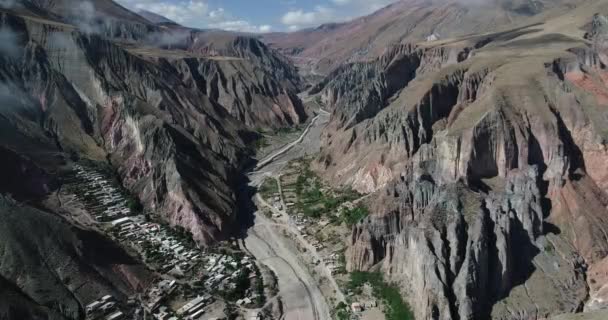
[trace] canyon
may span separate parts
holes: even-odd
[[[252,34],[188,28],[150,12],[135,13],[109,0],[91,1],[92,9],[70,0],[48,1],[23,0],[0,7],[0,252],[0,319],[85,319],[84,303],[106,293],[123,300],[142,292],[158,274],[96,227],[73,218],[85,205],[62,203],[65,179],[77,162],[111,172],[146,215],[188,233],[200,248],[211,248],[219,243],[239,239],[240,246],[277,274],[288,318],[324,319],[333,315],[334,301],[324,298],[312,272],[304,267],[268,218],[260,215],[254,195],[268,177],[277,177],[292,160],[311,156],[311,170],[335,190],[354,189],[370,214],[348,227],[344,255],[346,272],[378,272],[401,293],[416,319],[602,319],[608,306],[608,122],[608,1],[515,0],[505,1],[400,0],[364,18],[287,33]],[[260,158],[255,143],[294,127],[306,128],[289,143],[276,145],[276,153]]]

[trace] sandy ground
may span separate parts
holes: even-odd
[[[371,308],[367,310],[363,312],[362,311],[361,318],[363,320],[384,320],[385,316],[383,312],[378,308]]]
[[[289,247],[278,231],[272,227],[272,223],[261,214],[256,217],[256,225],[250,230],[245,242],[246,248],[262,263],[269,267],[276,275],[278,279],[279,292],[285,308],[285,319],[302,320],[324,320],[330,318],[330,310],[314,279],[299,259],[294,249]]]
[[[254,172],[249,175],[251,186],[259,186],[265,178],[273,175],[279,172],[292,160],[317,153],[320,151],[320,142],[322,130],[329,121],[329,114],[325,113],[320,113],[317,119],[305,134],[300,142],[296,144],[290,144],[290,148],[282,151],[280,155],[276,156],[276,153],[271,155],[264,160],[259,162],[266,165]],[[271,157],[273,161],[268,161]]]
[[[249,231],[243,243],[249,252],[254,255],[259,262],[269,267],[276,275],[278,279],[279,293],[284,305],[284,320],[326,320],[331,318],[330,309],[314,278],[306,267],[304,262],[300,260],[296,249],[290,245],[279,229],[273,226],[273,221],[265,217],[263,213],[258,211],[255,215],[255,224]],[[278,154],[274,154],[267,158],[266,165],[250,175],[251,186],[258,187],[266,177],[272,176],[281,170],[291,160],[318,152],[321,132],[329,120],[329,114],[321,113],[316,121],[309,128],[299,142]]]

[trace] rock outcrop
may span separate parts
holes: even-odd
[[[285,64],[285,60],[257,40],[222,32],[223,48],[217,55],[204,56],[198,46],[220,47],[204,32],[173,26],[190,36],[171,39],[184,49],[170,49],[166,43],[158,42],[151,46],[148,42],[158,37],[157,27],[112,1],[90,1],[98,21],[111,24],[116,21],[136,26],[141,24],[151,28],[132,33],[125,45],[125,38],[111,32],[83,30],[72,15],[62,15],[58,8],[69,7],[70,1],[34,2],[24,1],[0,13],[0,26],[10,41],[1,47],[8,52],[0,57],[0,77],[6,99],[14,105],[1,111],[7,124],[4,142],[20,155],[26,152],[19,147],[36,145],[42,148],[39,154],[67,154],[96,161],[109,161],[118,172],[124,185],[141,200],[146,208],[172,224],[186,227],[202,245],[209,244],[231,232],[235,228],[236,190],[251,155],[250,143],[255,137],[253,130],[289,126],[306,121],[307,113],[296,94],[301,84],[294,67]],[[168,28],[167,37],[176,30]]]
[[[0,8],[0,30],[3,42],[0,46],[0,208],[0,251],[3,256],[0,265],[0,317],[11,319],[80,319],[84,317],[82,304],[107,294],[121,298],[142,290],[152,279],[151,273],[109,240],[95,232],[59,217],[62,213],[46,206],[45,200],[62,186],[62,178],[72,161],[86,161],[113,168],[124,186],[141,201],[146,211],[171,225],[185,227],[201,246],[211,245],[240,227],[236,218],[237,192],[253,151],[250,146],[255,136],[253,129],[282,127],[305,121],[307,114],[296,94],[300,81],[292,66],[273,65],[283,59],[256,40],[232,35],[239,55],[206,56],[187,46],[189,37],[182,49],[171,48],[165,43],[148,43],[158,37],[158,27],[110,1],[93,1],[95,13],[102,14],[96,25],[110,28],[90,30],[79,24],[76,16],[64,15],[56,6],[68,6],[71,1],[22,1],[10,8]],[[189,36],[197,33],[188,29]]]
[[[233,218],[235,196],[231,188],[238,176],[236,172],[247,153],[241,133],[242,128],[223,108],[201,93],[188,89],[177,75],[128,53],[127,51],[97,36],[67,32],[5,14],[3,26],[20,36],[18,45],[24,52],[18,57],[4,57],[2,62],[2,80],[13,91],[29,97],[33,105],[27,107],[40,122],[35,130],[35,121],[9,109],[3,111],[17,122],[29,122],[31,132],[43,131],[40,135],[50,135],[61,151],[102,162],[107,156],[123,178],[124,184],[134,192],[150,210],[157,212],[172,223],[186,226],[202,244],[219,236]],[[32,133],[18,127],[16,131],[24,136]]]
[[[180,74],[185,85],[204,93],[227,109],[230,114],[240,122],[252,129],[276,129],[304,123],[308,117],[308,112],[296,94],[297,86],[284,87],[274,75],[263,71],[254,65],[240,58],[215,58],[211,59],[187,58],[185,59],[170,60],[166,63],[175,69],[175,74]]]
[[[543,27],[536,26],[490,35],[482,41],[478,38],[455,39],[446,45],[419,47],[421,59],[412,64],[415,76],[391,95],[371,104],[377,108],[368,117],[356,118],[360,108],[344,108],[340,103],[361,94],[338,90],[347,72],[334,73],[319,90],[333,109],[332,122],[326,130],[323,150],[315,167],[333,183],[351,185],[363,192],[376,192],[378,199],[370,201],[373,214],[354,227],[347,254],[348,270],[380,270],[400,285],[419,319],[533,319],[603,307],[606,293],[605,269],[608,219],[605,158],[606,145],[604,108],[607,104],[601,17],[593,14],[608,9],[602,1],[579,7],[571,15],[577,17],[575,32],[554,33],[551,26],[559,25],[560,17],[547,20]],[[377,92],[375,82],[368,79],[368,92]],[[388,73],[381,68],[373,79],[383,79]],[[586,30],[577,29],[586,25],[593,26]]]
[[[82,34],[95,35],[108,40],[116,41],[116,44],[127,48],[133,53],[151,60],[172,60],[167,66],[176,60],[174,70],[166,71],[181,75],[185,82],[198,82],[196,89],[202,90],[203,94],[210,96],[231,112],[238,120],[244,121],[252,129],[275,129],[301,123],[307,119],[307,112],[297,96],[304,84],[295,67],[285,58],[258,40],[249,36],[228,32],[190,29],[174,23],[155,23],[160,19],[152,17],[153,22],[131,11],[110,0],[80,1],[67,0],[55,1],[39,1],[19,0],[6,11],[26,16],[46,19],[66,24],[64,28],[74,27]],[[50,39],[52,43],[58,39]]]

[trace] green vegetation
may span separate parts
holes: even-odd
[[[236,320],[239,316],[239,314],[235,306],[231,304],[226,304],[224,311],[224,313],[226,316],[228,320]]]
[[[357,223],[368,216],[369,212],[367,208],[360,206],[358,206],[352,209],[348,209],[348,208],[343,210],[342,215],[343,221],[349,226],[351,226]]]
[[[126,196],[127,200],[127,207],[134,213],[140,213],[144,210],[143,206],[138,199],[134,196],[129,194],[129,195]]]
[[[385,283],[383,277],[380,273],[362,272],[353,272],[349,283],[348,284],[349,289],[356,292],[360,292],[361,288],[365,283],[369,283],[372,287],[375,296],[383,301],[387,307],[386,318],[388,320],[413,320],[414,316],[409,307],[403,300],[399,291],[395,286]]]
[[[249,269],[245,269],[239,273],[234,280],[234,288],[229,290],[223,291],[218,292],[223,298],[229,301],[236,301],[245,298],[247,290],[249,289],[251,284],[249,278]]]
[[[278,185],[275,179],[271,178],[267,178],[267,180],[266,178],[260,187],[259,186],[259,191],[262,195],[263,197],[268,198],[273,195],[273,194],[278,193]]]
[[[349,320],[351,315],[349,311],[348,307],[344,302],[340,302],[335,308],[333,313],[334,315],[334,319],[339,320]]]
[[[335,271],[339,274],[344,274],[347,272],[346,269],[346,261],[345,250],[347,249],[343,249],[338,255],[338,264],[339,266],[337,270]]]
[[[359,194],[350,189],[346,189],[339,191],[324,190],[320,180],[310,168],[309,162],[305,161],[300,161],[301,166],[301,170],[295,185],[295,190],[298,197],[297,208],[305,215],[312,218],[320,218],[325,215],[333,213],[345,202],[352,201],[358,198]],[[330,217],[331,221],[336,221]]]
[[[267,147],[271,145],[270,144],[265,136],[261,135],[260,138],[257,139],[255,143],[255,146],[256,150],[259,150]]]
[[[256,283],[255,286],[257,295],[256,300],[256,305],[260,307],[263,306],[266,301],[266,298],[264,292],[264,283],[262,275],[259,269],[255,268],[256,279]]]
[[[149,264],[161,264],[163,261],[165,257],[164,253],[162,253],[161,248],[159,244],[154,244],[149,241],[145,240],[141,245],[144,253],[144,262],[148,263]]]
[[[180,241],[187,243],[189,246],[194,247],[196,246],[196,242],[194,241],[192,233],[184,228],[184,227],[176,225],[176,226],[172,227],[175,233],[175,237]],[[171,230],[171,228],[168,229]]]
[[[280,128],[276,130],[275,130],[274,134],[280,136],[282,136],[298,132],[302,130],[300,127],[301,126],[295,126],[293,127]]]

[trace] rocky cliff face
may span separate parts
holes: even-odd
[[[296,87],[284,87],[273,75],[263,71],[241,58],[215,58],[211,59],[187,58],[167,61],[168,65],[175,69],[175,73],[182,75],[182,81],[189,87],[204,93],[224,107],[234,117],[240,122],[252,129],[270,128],[275,129],[302,123],[308,118],[308,112],[296,94]]]
[[[51,136],[63,151],[99,161],[108,157],[123,178],[125,185],[138,195],[147,207],[160,213],[171,223],[187,226],[201,243],[212,240],[225,230],[225,223],[232,220],[234,194],[230,188],[235,182],[237,169],[246,149],[240,134],[241,127],[219,105],[200,93],[187,89],[176,75],[134,56],[117,46],[98,37],[66,32],[5,14],[4,26],[18,34],[23,55],[3,60],[3,80],[9,87],[19,91],[36,103],[31,109],[41,121],[42,131]],[[20,114],[6,110],[10,117],[25,121]]]
[[[149,59],[167,58],[177,60],[175,68],[172,72],[181,75],[185,82],[198,82],[198,89],[222,105],[237,119],[243,121],[252,129],[274,129],[300,123],[306,120],[308,111],[304,108],[297,96],[304,84],[295,67],[282,56],[258,40],[244,35],[221,31],[203,31],[186,28],[176,24],[158,24],[126,9],[110,0],[78,1],[69,0],[53,1],[36,1],[22,0],[15,3],[6,11],[32,17],[38,17],[64,23],[75,28],[83,34],[94,35],[111,40]]]
[[[304,85],[296,67],[286,58],[270,48],[260,40],[242,35],[221,31],[200,31],[195,33],[192,41],[189,45],[189,51],[200,53],[210,56],[219,57],[225,56],[242,58],[254,62],[255,65],[274,75],[281,85],[289,89],[301,89]]]
[[[0,216],[2,220],[0,246],[2,262],[0,266],[0,281],[3,285],[0,291],[0,316],[4,319],[70,319],[83,319],[85,314],[82,302],[91,301],[108,294],[121,299],[147,286],[154,276],[111,241],[92,231],[88,231],[74,227],[54,214],[21,204],[12,199],[3,196],[0,200]]]
[[[336,184],[349,184],[364,192],[376,192],[378,200],[371,201],[372,215],[354,227],[347,256],[349,270],[379,269],[400,285],[419,319],[534,319],[603,306],[605,287],[606,234],[603,230],[607,224],[605,170],[606,143],[605,80],[602,18],[593,14],[607,10],[603,2],[584,5],[572,13],[577,19],[573,30],[555,33],[553,28],[561,18],[550,19],[541,27],[518,29],[484,38],[454,40],[448,45],[418,47],[420,60],[402,60],[411,67],[402,70],[415,70],[414,77],[389,97],[371,102],[376,108],[368,117],[357,118],[355,114],[364,108],[343,108],[339,103],[353,98],[351,93],[334,89],[346,86],[341,79],[350,79],[347,71],[333,75],[320,91],[335,110],[325,136],[324,147],[316,168]],[[376,88],[389,73],[388,68],[380,68],[364,86],[366,92],[380,92]],[[410,71],[399,74],[410,79]],[[584,41],[585,30],[590,41]]]
[[[388,104],[387,100],[408,84],[415,76],[416,70],[420,65],[423,52],[410,45],[390,47],[384,55],[374,61],[365,63],[354,63],[345,65],[335,71],[323,81],[310,90],[310,94],[316,94],[322,92],[321,97],[324,104],[334,111],[334,121],[338,127],[349,127],[374,116],[384,107]]]
[[[383,203],[375,209],[386,214],[372,216],[354,228],[350,248],[347,252],[350,270],[367,270],[377,265],[393,282],[401,283],[416,313],[416,319],[526,319],[544,317],[555,312],[573,312],[580,308],[587,295],[584,271],[585,262],[569,243],[547,229],[543,215],[543,198],[537,184],[539,172],[535,166],[520,170],[511,171],[504,182],[504,190],[494,190],[486,195],[472,191],[473,187],[459,181],[439,186],[425,169],[417,169],[403,179],[387,188],[382,198]],[[395,207],[387,212],[385,204],[389,201]]]
[[[173,225],[180,225],[191,231],[200,244],[208,244],[220,238],[235,227],[235,190],[252,150],[247,145],[254,138],[253,129],[278,128],[306,121],[307,113],[296,94],[300,81],[292,67],[285,64],[282,58],[256,40],[225,34],[222,38],[226,49],[213,56],[203,56],[193,44],[212,46],[211,40],[196,36],[200,32],[178,27],[180,32],[186,32],[190,37],[170,39],[185,49],[169,49],[166,43],[158,42],[153,47],[147,42],[158,37],[156,26],[110,1],[90,2],[99,21],[129,23],[135,28],[140,24],[152,28],[131,33],[128,46],[123,43],[125,39],[100,30],[84,30],[71,15],[58,16],[61,8],[70,5],[69,1],[31,3],[24,1],[3,12],[0,25],[10,41],[1,48],[7,52],[1,57],[0,72],[7,99],[17,106],[3,110],[8,127],[5,143],[12,146],[29,145],[33,141],[54,153],[66,153],[98,161],[109,161],[118,171],[125,186],[138,196],[148,210],[155,212]]]
[[[416,153],[420,146],[431,141],[433,130],[441,130],[446,124],[450,115],[454,118],[462,108],[476,98],[479,90],[485,90],[483,81],[489,73],[489,65],[468,72],[466,64],[456,65],[466,59],[471,48],[468,44],[462,46],[431,48],[415,48],[411,46],[405,46],[407,54],[393,56],[393,51],[371,63],[354,64],[354,67],[341,69],[325,79],[325,83],[315,88],[334,112],[324,138],[321,162],[326,173],[332,174],[335,181],[352,185],[357,189],[364,192],[371,192],[389,181],[394,174],[391,167],[397,162],[402,162],[404,154],[410,156]],[[346,81],[359,70],[371,67],[373,71],[367,79],[358,81]],[[358,167],[338,165],[333,159],[336,150],[340,150],[347,155],[344,163],[358,163]],[[375,147],[388,146],[386,152],[372,153],[359,152],[361,146],[371,146]],[[344,86],[353,86],[352,82],[361,87],[357,90],[347,90]],[[354,162],[350,156],[366,158],[359,158]],[[488,88],[492,83],[486,83]]]
[[[0,317],[12,319],[83,319],[82,303],[108,293],[118,297],[130,295],[150,282],[150,273],[102,236],[58,217],[66,213],[44,202],[62,186],[62,177],[72,161],[83,160],[110,166],[116,171],[123,185],[141,201],[147,211],[172,225],[185,227],[201,246],[209,245],[223,238],[236,228],[236,193],[253,150],[249,146],[255,137],[252,129],[281,127],[304,121],[307,115],[296,93],[300,79],[291,77],[294,69],[273,65],[282,59],[269,49],[254,51],[256,45],[239,46],[240,56],[206,56],[187,49],[172,49],[160,42],[152,46],[147,41],[157,39],[156,29],[143,21],[128,22],[129,17],[111,1],[94,2],[95,9],[105,14],[102,22],[118,20],[126,25],[118,34],[111,30],[84,30],[73,18],[23,0],[16,7],[0,9],[0,120],[0,191],[2,223],[0,276],[1,288]],[[48,2],[64,5],[68,2]]]

